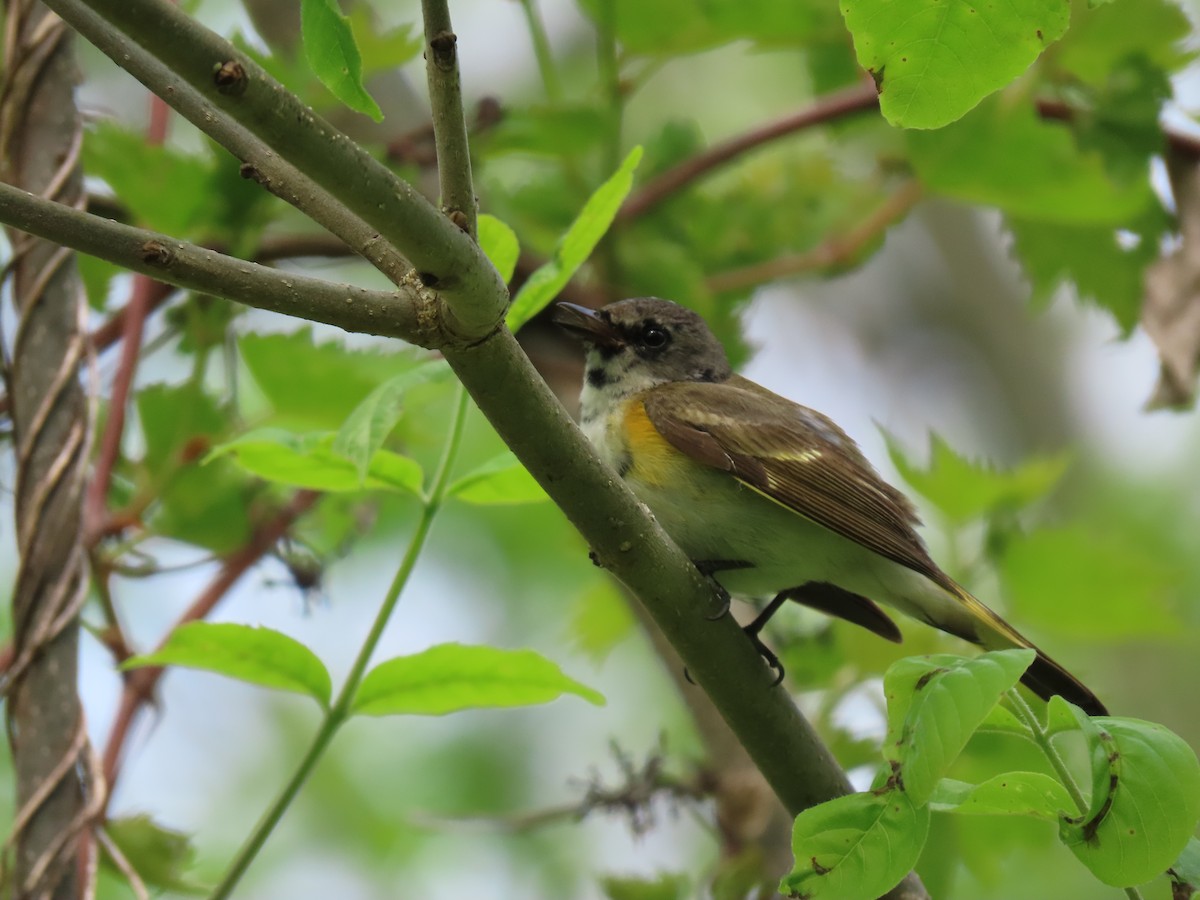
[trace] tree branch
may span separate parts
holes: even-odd
[[[922,196],[922,186],[916,180],[910,180],[886,199],[862,222],[843,234],[830,237],[814,248],[803,253],[791,254],[749,266],[713,275],[707,281],[708,288],[717,293],[750,288],[764,283],[809,272],[830,269],[854,263],[869,244],[897,220],[907,214]]]
[[[472,347],[446,347],[444,355],[498,432],[585,537],[601,563],[633,590],[675,647],[697,683],[706,690],[792,814],[850,790],[842,771],[783,689],[771,686],[769,672],[730,616],[712,623],[703,617],[719,603],[710,586],[619,479],[600,460],[505,329]]]
[[[426,47],[426,71],[430,97],[443,210],[458,227],[472,237],[476,236],[476,204],[472,180],[471,165],[457,56],[457,38],[454,33],[446,0],[422,0],[422,6]]]
[[[878,97],[874,84],[868,82],[820,98],[811,106],[717,144],[669,169],[646,184],[627,200],[618,214],[618,221],[627,222],[636,219],[672,195],[716,168],[761,145],[804,129],[852,114],[878,109]]]
[[[45,200],[11,186],[0,184],[0,222],[178,287],[220,296],[262,309],[290,314],[357,332],[396,337],[425,347],[436,346],[447,339],[435,327],[426,311],[433,304],[429,293],[410,275],[407,288],[399,292],[380,292],[280,271],[232,257],[155,232],[124,225]]]
[[[213,98],[237,93],[244,83],[244,72],[236,62],[229,62],[213,71],[213,59],[232,59],[228,55],[189,61],[193,68],[199,65],[205,90],[197,90],[154,55],[153,43],[148,49],[130,41],[82,0],[54,0],[47,4],[94,45],[160,97],[165,97],[172,107],[243,162],[242,176],[252,179],[335,234],[399,286],[411,277],[411,266],[395,248],[380,238],[378,230],[347,209],[337,198],[337,191],[331,193],[297,170],[285,151],[276,152],[252,132],[215,108]]]
[[[664,172],[644,186],[626,201],[618,216],[618,221],[627,222],[638,218],[674,194],[719,167],[745,153],[770,142],[816,125],[824,124],[855,114],[878,109],[878,93],[872,80],[819,98],[810,106],[714,145]],[[1043,119],[1070,122],[1079,116],[1079,112],[1063,100],[1039,99],[1036,103],[1037,112]],[[1164,139],[1173,150],[1191,158],[1200,157],[1200,139],[1163,126]]]
[[[420,193],[303,104],[244,53],[164,0],[96,0],[92,5],[108,22],[98,18],[84,0],[50,0],[49,5],[122,67],[127,67],[125,36],[176,72],[165,78],[159,73],[134,74],[197,126],[224,144],[211,119],[230,117],[312,180],[413,262],[426,284],[433,285],[454,308],[443,311],[446,329],[467,341],[487,335],[502,318],[509,299],[506,287],[475,242],[437,210]],[[188,87],[204,99],[204,109],[184,109],[166,89]],[[97,31],[108,37],[104,47],[92,37]],[[219,73],[231,72],[231,79],[223,84]],[[214,80],[214,63],[220,64]]]

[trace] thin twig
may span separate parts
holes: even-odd
[[[852,115],[878,109],[878,94],[872,81],[865,82],[819,98],[810,106],[721,142],[680,163],[652,180],[626,201],[618,216],[619,221],[630,221],[639,217],[688,185],[743,154],[770,142],[820,124],[824,124]],[[1035,102],[1038,113],[1043,119],[1071,122],[1082,114],[1063,100],[1040,99]],[[1162,130],[1166,141],[1173,149],[1192,158],[1200,157],[1200,138],[1163,125]]]
[[[812,250],[780,257],[753,265],[716,274],[707,279],[707,286],[715,293],[745,289],[769,282],[810,272],[832,269],[852,264],[858,260],[865,248],[892,224],[905,215],[918,201],[922,195],[922,188],[919,182],[910,180],[888,197],[859,224],[843,234],[828,238]]]
[[[618,215],[618,220],[625,222],[634,220],[688,185],[720,166],[751,150],[790,134],[853,114],[878,109],[878,98],[873,83],[864,83],[820,98],[809,107],[719,143],[667,170],[644,186],[627,200]]]
[[[420,516],[398,569],[338,694],[293,775],[253,829],[211,895],[209,900],[227,900],[306,781],[339,729],[351,715],[353,703],[372,656],[419,558],[450,483],[449,476],[460,446],[469,403],[466,391],[461,388],[442,455],[425,498]]]
[[[429,284],[437,284],[440,300],[455,301],[454,312],[440,310],[434,297],[429,317],[446,318],[445,326],[467,343],[489,334],[503,317],[509,299],[506,287],[479,247],[413,187],[304,104],[245,53],[165,0],[49,0],[49,5],[71,25],[79,29],[119,65],[130,69],[129,49],[152,55],[156,64],[138,75],[195,125],[227,146],[226,138],[217,134],[214,125],[249,135],[267,147],[275,159],[287,159],[296,174],[320,189],[321,199],[304,211],[339,235],[327,219],[333,210],[348,214],[371,230],[363,237],[402,253]],[[226,82],[214,81],[214,62],[237,76]],[[288,184],[281,197],[299,207],[304,199]],[[200,103],[186,109],[178,100],[184,92],[197,96]]]
[[[426,44],[426,70],[437,154],[442,210],[460,229],[472,237],[476,236],[476,203],[472,179],[471,164],[458,63],[457,38],[454,33],[446,0],[421,0]]]

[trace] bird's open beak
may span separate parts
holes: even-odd
[[[625,341],[620,332],[604,319],[599,316],[595,310],[576,304],[565,302],[558,302],[552,316],[554,322],[585,342],[601,347],[614,348],[623,346]]]

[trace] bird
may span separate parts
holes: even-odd
[[[758,635],[771,616],[789,599],[861,626],[890,641],[901,642],[901,632],[880,603],[987,650],[1029,648],[1037,654],[1021,680],[1043,700],[1057,694],[1094,716],[1107,713],[1094,693],[947,574],[934,561],[915,528],[921,523],[909,498],[880,477],[854,441],[827,416],[785,398],[733,372],[723,346],[698,313],[671,301],[652,297],[621,300],[596,309],[566,302],[557,302],[552,319],[583,342],[587,358],[580,400],[580,427],[602,459],[615,471],[699,569],[715,580],[725,596],[774,597],[745,631],[782,679],[782,666]]]

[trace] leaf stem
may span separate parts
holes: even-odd
[[[1015,688],[1007,692],[1007,697],[1015,712],[1031,732],[1034,742],[1038,745],[1077,806],[1079,813],[1087,813],[1088,803],[1082,791],[1059,752],[1053,745],[1047,732],[1042,726],[1036,714]]]
[[[335,701],[326,714],[308,749],[288,782],[260,819],[210,896],[210,900],[227,900],[314,769],[337,732],[350,716],[353,701],[374,651],[421,554],[433,521],[445,497],[450,472],[460,446],[468,405],[468,395],[460,385],[450,428],[442,455],[423,503],[422,510],[406,551],[366,637]]]
[[[1017,715],[1029,729],[1035,742],[1041,749],[1082,814],[1087,812],[1088,804],[1081,789],[1058,751],[1053,745],[1047,732],[1042,726],[1036,714],[1015,688],[1006,693],[1009,701]],[[1124,891],[1129,900],[1143,900],[1141,893],[1136,887],[1126,887]]]
[[[563,95],[561,85],[555,65],[548,36],[542,19],[536,5],[536,0],[520,0],[520,4],[525,14],[537,64],[547,99],[556,106],[562,102]]]

